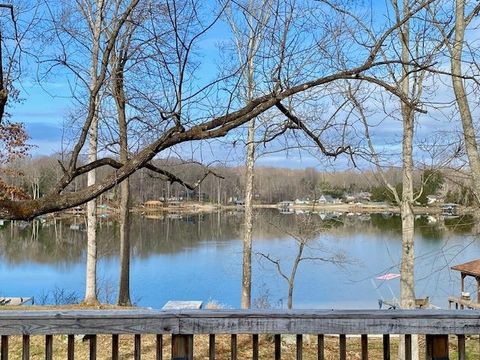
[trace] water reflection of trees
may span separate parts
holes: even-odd
[[[132,247],[132,257],[147,257],[153,254],[166,254],[175,253],[200,246],[208,242],[217,247],[229,246],[231,242],[240,238],[242,232],[243,212],[220,212],[212,213],[175,216],[165,216],[159,219],[150,219],[139,216],[132,217],[130,228]],[[7,223],[0,231],[0,249],[4,262],[15,263],[29,262],[62,265],[81,261],[85,258],[86,242],[86,235],[84,231],[70,229],[71,224],[82,224],[82,218],[73,218],[42,223]],[[373,214],[369,216],[355,216],[324,214],[313,214],[311,217],[318,227],[327,228],[334,234],[340,234],[347,239],[349,234],[368,233],[390,233],[396,236],[401,233],[401,221],[399,216],[391,216],[387,214]],[[418,234],[428,240],[440,241],[446,233],[469,234],[474,230],[475,221],[471,215],[453,219],[438,218],[434,221],[427,217],[417,217]],[[271,217],[280,217],[283,226],[293,229],[304,215],[300,214],[278,215],[277,210],[261,210],[255,217],[254,238],[266,241],[286,237],[271,227]],[[104,258],[117,257],[119,250],[119,230],[115,221],[102,221],[99,226],[99,256]]]

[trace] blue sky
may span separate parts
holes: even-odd
[[[59,151],[62,137],[63,125],[64,119],[70,105],[70,101],[60,96],[62,88],[66,87],[65,84],[59,83],[46,84],[42,87],[35,83],[31,82],[27,82],[26,84],[22,84],[21,93],[22,102],[18,104],[14,104],[9,110],[13,117],[13,120],[24,123],[30,137],[30,143],[36,146],[31,152],[36,155],[47,155]],[[48,94],[45,90],[48,90]]]

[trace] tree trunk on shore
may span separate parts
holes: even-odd
[[[91,305],[98,304],[97,291],[97,204],[96,197],[87,203],[87,250],[86,273],[86,289],[84,302]],[[96,12],[93,20],[87,19],[92,22],[92,48],[90,76],[90,92],[93,93],[98,81],[98,59],[100,48],[104,7],[104,0],[96,0],[95,4]],[[94,98],[93,110],[94,112],[89,130],[89,139],[88,162],[91,163],[97,161],[98,133],[98,125],[99,119],[98,115],[99,101],[98,93]],[[96,183],[96,170],[93,169],[88,172],[87,179],[87,186],[94,186]]]
[[[415,308],[415,277],[414,232],[415,228],[413,207],[414,203],[413,173],[414,169],[413,156],[413,140],[415,124],[415,113],[411,105],[401,102],[401,109],[403,124],[402,155],[402,190],[401,209],[402,231],[402,249],[400,273],[400,305],[402,309],[410,309]],[[399,39],[401,43],[401,59],[403,64],[402,71],[401,91],[407,99],[411,97],[410,80],[411,73],[409,64],[411,55],[410,44],[410,21],[407,21],[399,30]],[[408,1],[402,0],[403,11],[400,12],[397,2],[395,5],[398,14],[402,13],[403,17],[407,17],[410,10]],[[412,340],[412,359],[419,359],[418,348],[418,337]],[[405,359],[405,338],[403,335],[400,340],[399,351],[399,360]],[[415,87],[419,93],[412,94],[417,98],[420,98],[421,90],[421,86]]]
[[[119,209],[120,221],[120,275],[118,300],[117,304],[120,306],[131,306],[130,289],[130,238],[129,234],[130,216],[129,210],[130,206],[130,185],[128,177],[120,185],[120,204]],[[119,128],[120,162],[125,163],[128,161],[128,134],[126,114],[126,100],[123,81],[124,71],[124,58],[113,56],[114,63],[113,78],[113,93],[116,105]]]
[[[477,203],[480,204],[480,157],[474,124],[469,102],[464,83],[462,67],[462,53],[464,45],[464,37],[466,25],[465,16],[465,0],[456,0],[455,5],[455,35],[453,45],[450,49],[451,57],[451,77],[456,101],[458,106],[460,118],[462,123],[465,146],[471,172],[473,184],[473,190]]]
[[[251,269],[252,247],[253,217],[253,204],[254,182],[255,145],[255,119],[252,119],[249,124],[248,133],[246,171],[245,200],[245,216],[244,227],[243,250],[242,292],[241,301],[241,306],[244,310],[250,308],[251,304]]]
[[[254,98],[255,88],[255,62],[261,41],[263,40],[266,22],[270,14],[269,1],[260,3],[255,0],[249,0],[245,7],[240,6],[239,11],[246,26],[246,32],[239,28],[239,24],[235,18],[232,7],[227,10],[227,15],[232,31],[235,35],[236,49],[240,66],[244,67],[243,76],[245,89],[244,94],[244,99],[247,104],[251,102]],[[253,221],[254,177],[255,153],[255,117],[248,122],[248,128],[246,156],[245,190],[244,194],[245,212],[243,242],[242,278],[241,301],[241,308],[246,309],[250,308],[251,304],[252,272],[252,243]]]

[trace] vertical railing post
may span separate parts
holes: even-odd
[[[30,336],[26,334],[24,334],[22,338],[22,360],[29,360],[30,358]]]
[[[465,335],[461,334],[458,334],[457,336],[458,346],[457,346],[458,348],[457,353],[458,351],[458,360],[466,360],[465,338]]]
[[[362,334],[361,337],[361,360],[368,360],[368,335],[366,334]]]
[[[275,343],[274,349],[275,347],[274,355],[274,359],[277,360],[281,360],[281,335],[279,334],[275,334],[274,337],[274,345]]]
[[[231,337],[231,355],[230,359],[233,360],[237,360],[237,336],[236,334],[232,334]]]
[[[193,335],[172,335],[172,360],[193,360]]]
[[[45,360],[52,360],[53,358],[53,335],[46,335],[45,338]]]
[[[347,360],[346,353],[346,335],[344,334],[340,334],[339,337],[339,348],[340,354],[339,359],[342,360]]]
[[[67,360],[75,360],[75,337],[73,334],[69,334],[67,340]],[[113,360],[117,360],[119,359],[115,359]]]
[[[449,360],[449,344],[448,335],[426,335],[426,360]]]
[[[252,359],[254,360],[258,360],[259,358],[259,335],[257,334],[253,334],[252,337]]]
[[[215,336],[214,334],[210,334],[209,337],[209,360],[215,360]]]
[[[172,334],[171,341],[171,350],[172,360],[193,360],[193,334]],[[202,305],[202,301],[168,301],[163,308],[163,310],[189,310],[200,309]]]
[[[1,346],[0,359],[3,360],[8,360],[8,349],[9,339],[7,335],[2,335],[1,338]]]
[[[325,342],[324,335],[322,334],[318,334],[317,339],[317,359],[320,360],[325,360],[325,349],[324,351],[325,346]]]
[[[405,337],[405,360],[412,360],[412,335],[410,334],[406,334]]]

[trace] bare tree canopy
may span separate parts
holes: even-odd
[[[60,163],[62,174],[52,191],[35,199],[4,199],[0,201],[0,217],[6,219],[31,219],[39,215],[72,207],[85,203],[122,182],[139,169],[153,167],[151,161],[158,155],[183,144],[223,137],[255,118],[266,114],[268,128],[280,132],[293,128],[303,130],[325,155],[337,155],[350,149],[342,144],[330,148],[324,144],[318,125],[312,129],[290,109],[306,107],[306,97],[312,102],[336,93],[335,84],[340,82],[367,83],[399,98],[410,111],[423,111],[418,103],[413,102],[396,85],[384,79],[388,66],[401,66],[405,62],[383,50],[406,22],[426,9],[434,0],[419,1],[403,16],[397,18],[389,24],[375,27],[365,23],[345,10],[341,3],[280,1],[272,24],[292,22],[279,40],[273,31],[258,61],[254,95],[246,104],[239,94],[239,86],[245,64],[223,60],[217,75],[207,80],[198,72],[203,59],[196,54],[203,37],[218,24],[227,6],[224,2],[213,8],[211,3],[182,0],[161,2],[141,0],[111,2],[82,0],[73,4],[62,2],[56,4],[42,3],[26,16],[39,16],[37,30],[46,50],[37,49],[34,55],[39,65],[40,82],[59,71],[68,72],[72,85],[72,96],[76,103],[76,124],[81,124],[70,152],[66,153]],[[118,159],[118,136],[99,153],[99,158],[84,162],[82,154],[92,135],[91,130],[96,118],[100,121],[99,128],[118,134],[117,116],[111,93],[113,58],[119,51],[130,52],[122,65],[128,121],[137,148],[131,148],[127,158]],[[114,165],[114,171],[86,187],[73,190],[69,185],[78,177],[99,168]],[[101,30],[97,35],[98,48],[92,47],[91,24],[94,18],[100,19]],[[408,63],[415,70],[423,63],[410,55]],[[163,169],[157,170],[172,181],[182,181]],[[133,36],[127,36],[133,25],[136,29]],[[17,46],[4,42],[1,47]]]

